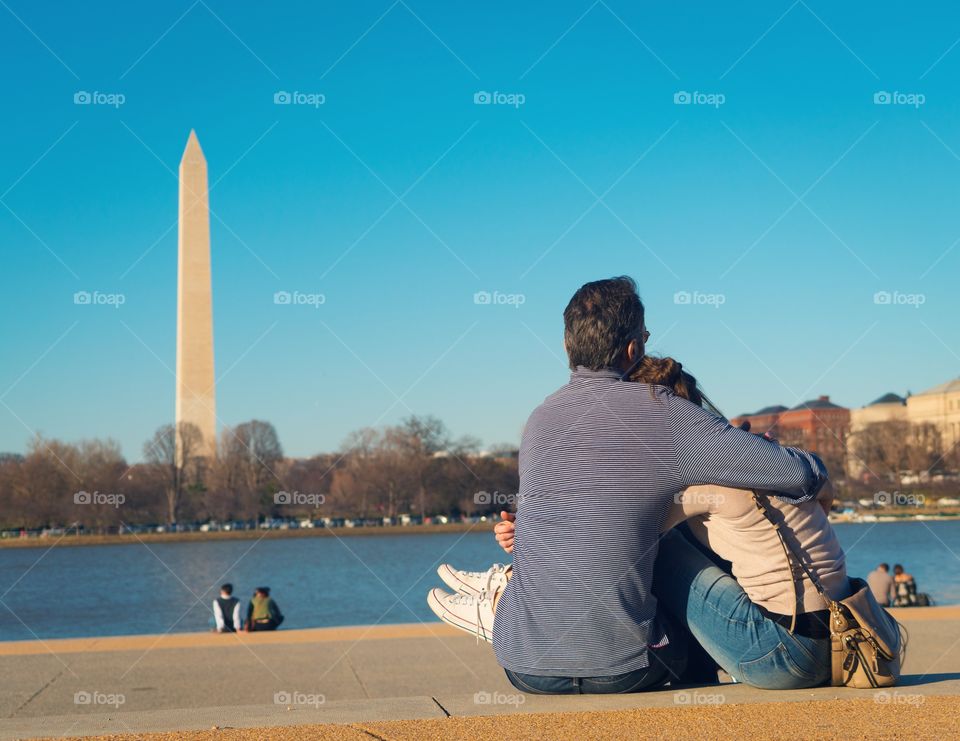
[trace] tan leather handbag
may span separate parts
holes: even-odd
[[[850,578],[851,596],[838,601],[829,596],[817,577],[787,541],[765,495],[754,491],[753,496],[758,508],[776,530],[791,570],[796,595],[791,633],[796,620],[797,605],[801,600],[800,596],[803,576],[809,578],[827,605],[830,615],[832,685],[859,688],[876,688],[893,686],[898,682],[906,645],[901,627],[888,611],[877,602],[865,581],[858,578]]]

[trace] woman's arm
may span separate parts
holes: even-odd
[[[745,493],[741,490],[714,485],[694,485],[686,488],[676,495],[674,502],[671,506],[661,532],[665,533],[682,522],[697,516],[701,516],[716,512],[718,508],[725,500],[727,496],[741,496]]]

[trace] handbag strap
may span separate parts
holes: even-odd
[[[758,509],[774,528],[783,549],[791,575],[791,579],[794,591],[793,610],[790,632],[793,633],[796,625],[797,615],[797,607],[802,599],[802,578],[798,580],[794,564],[796,563],[811,582],[824,600],[828,608],[832,608],[834,601],[829,596],[818,578],[811,570],[785,537],[779,521],[773,515],[771,506],[766,496],[755,490],[751,493]]]

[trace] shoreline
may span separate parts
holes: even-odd
[[[0,539],[0,548],[40,548],[157,543],[195,542],[325,537],[350,537],[435,534],[453,534],[490,531],[497,520],[491,519],[486,522],[425,525],[286,529],[161,533],[141,533],[44,536],[7,538]],[[932,515],[872,514],[858,517],[835,517],[830,520],[832,525],[870,523],[960,521],[960,513],[953,512]]]
[[[492,532],[493,526],[498,520],[492,518],[485,522],[469,523],[453,523],[430,525],[407,525],[355,527],[281,529],[162,533],[141,533],[44,536],[0,538],[0,548],[41,548],[154,543],[194,542],[324,537],[356,537],[435,534],[456,534],[472,532]],[[837,516],[830,518],[831,525],[856,524],[868,523],[960,521],[960,513],[913,514],[907,515],[895,511],[888,513],[872,513],[855,517]]]
[[[398,526],[318,528],[222,531],[202,532],[121,534],[103,535],[69,535],[7,538],[0,539],[0,548],[47,548],[58,547],[178,542],[199,542],[225,540],[251,540],[322,537],[338,537],[434,534],[452,534],[472,532],[492,532],[493,520],[485,522]]]

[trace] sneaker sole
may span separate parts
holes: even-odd
[[[443,622],[488,642],[492,644],[492,635],[488,635],[488,632],[481,632],[479,626],[464,621],[446,609],[437,595],[437,591],[443,594],[441,590],[435,589],[429,592],[427,598],[428,605],[437,617]]]

